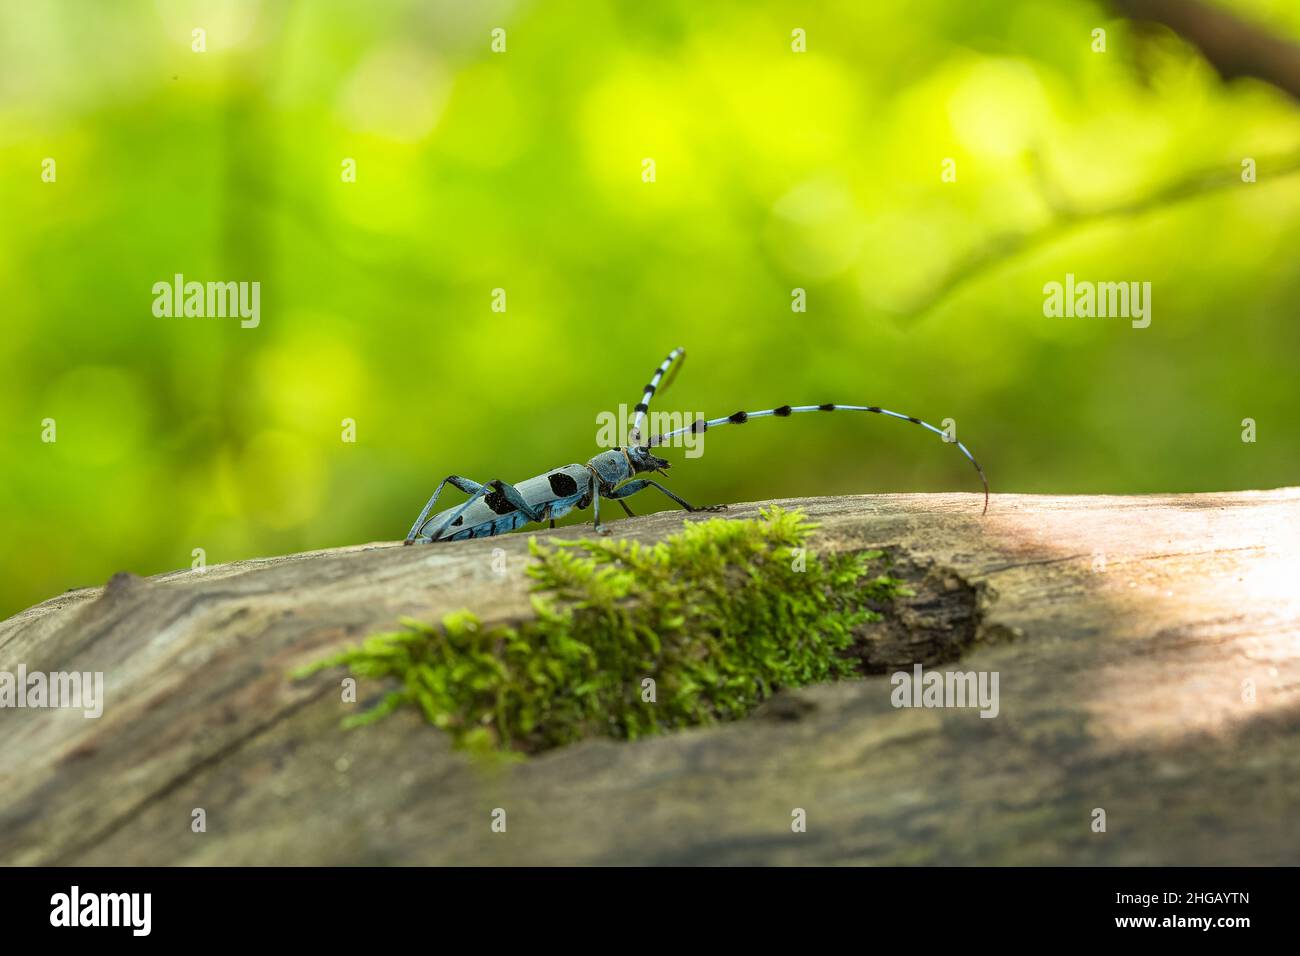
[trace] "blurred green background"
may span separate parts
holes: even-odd
[[[787,403],[876,403],[937,422],[951,416],[999,492],[1130,493],[1279,487],[1296,482],[1300,183],[1300,109],[1280,92],[1254,80],[1224,84],[1192,49],[1167,32],[1138,30],[1097,4],[1077,2],[545,2],[5,0],[0,5],[0,435],[3,445],[0,615],[126,569],[143,574],[190,566],[195,547],[210,563],[399,537],[445,474],[518,480],[595,453],[596,412],[632,403],[667,350],[683,344],[690,357],[657,408],[714,415]],[[698,503],[877,491],[979,490],[962,457],[920,430],[866,416],[809,416],[710,433],[699,461],[673,451],[672,488]],[[1122,319],[1045,319],[1042,286],[1070,272],[1082,279],[1153,282],[1153,324],[1138,331]],[[261,281],[261,321],[155,318],[151,286],[180,272],[190,279]],[[1300,8],[1292,2],[1220,1],[1284,37],[1300,37]],[[1242,158],[1258,159],[1258,183],[1240,182]],[[791,312],[793,288],[807,290],[807,313]],[[791,52],[792,29],[806,30],[807,53]],[[1240,440],[1245,417],[1258,422],[1258,442]],[[57,442],[41,442],[43,419],[56,420]],[[506,289],[507,312],[491,311],[494,288]],[[357,182],[342,182],[343,159],[356,159]],[[57,181],[41,181],[44,158],[57,160]],[[193,28],[206,29],[206,53],[192,51]],[[356,420],[356,443],[341,441],[343,419]],[[943,159],[955,159],[957,182],[941,181]],[[1106,53],[1091,50],[1095,28],[1107,30]],[[506,30],[506,52],[489,49],[496,27]],[[641,181],[645,157],[656,160],[656,182]]]

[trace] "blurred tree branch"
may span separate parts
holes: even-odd
[[[1202,0],[1110,0],[1111,7],[1126,19],[1161,24],[1193,44],[1224,80],[1247,76],[1265,81],[1300,101],[1300,46]],[[1033,155],[1033,172],[1054,218],[1041,229],[1005,232],[992,237],[955,264],[928,295],[913,307],[913,315],[923,314],[970,280],[1019,255],[1052,242],[1073,229],[1092,221],[1140,214],[1240,183],[1240,170],[1222,166],[1193,173],[1146,196],[1126,199],[1086,211],[1073,206],[1048,176],[1039,158]],[[1300,172],[1300,154],[1263,159],[1258,165],[1278,177]]]
[[[1258,26],[1201,0],[1111,0],[1111,7],[1128,19],[1162,24],[1192,43],[1224,79],[1249,76],[1265,81],[1300,101],[1300,45],[1272,34]]]
[[[1037,156],[1033,156],[1036,178],[1044,190],[1045,200],[1056,217],[1040,228],[1008,231],[992,236],[956,262],[925,297],[912,307],[912,315],[917,318],[941,302],[967,282],[996,268],[1012,259],[1049,244],[1081,226],[1104,219],[1139,215],[1242,184],[1240,167],[1223,165],[1196,171],[1149,194],[1124,199],[1090,209],[1079,209],[1052,186]],[[1258,159],[1256,168],[1267,171],[1271,180],[1300,172],[1300,153]]]

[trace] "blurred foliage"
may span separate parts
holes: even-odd
[[[690,357],[659,409],[708,413],[827,401],[883,405],[937,422],[951,416],[999,492],[1130,493],[1272,487],[1294,482],[1300,439],[1295,390],[1300,182],[1281,162],[1300,153],[1300,110],[1280,92],[1252,80],[1227,84],[1169,32],[1138,30],[1088,2],[596,2],[54,0],[0,5],[0,403],[4,543],[0,614],[126,569],[146,574],[189,565],[195,547],[214,562],[402,536],[437,481],[449,473],[515,481],[594,453],[595,413],[632,403],[667,350],[684,344]],[[965,460],[922,431],[877,418],[812,416],[710,433],[702,459],[675,457],[674,488],[696,503],[843,492],[978,490]],[[1041,286],[1070,272],[1082,279],[1152,281],[1153,325],[1136,331],[1121,319],[1044,319]],[[172,277],[262,282],[262,323],[154,317],[151,286]],[[1065,208],[1079,218],[1014,256],[993,259],[951,290],[946,276],[1001,236],[1049,231]],[[1227,180],[1131,216],[1092,215],[1208,171]],[[1229,5],[1285,36],[1300,36],[1300,11],[1292,1],[1239,0]],[[1259,159],[1259,182],[1245,185],[1232,175],[1245,156]],[[790,311],[793,288],[807,289],[808,313]],[[790,52],[794,27],[807,30],[808,53]],[[1258,443],[1240,441],[1244,417],[1258,421]],[[191,52],[193,27],[207,29],[207,53]],[[507,52],[489,51],[492,28],[506,29]],[[340,182],[344,157],[357,160],[357,183]],[[41,182],[43,158],[57,159],[57,183]],[[642,158],[656,159],[657,182],[641,182]],[[57,420],[57,443],[40,441],[44,418]],[[1094,28],[1107,29],[1108,52],[1091,51]],[[957,182],[940,181],[943,158],[956,159]],[[507,313],[490,311],[496,287],[507,289]],[[340,441],[347,418],[356,420],[356,443]],[[640,511],[669,504],[643,495]]]

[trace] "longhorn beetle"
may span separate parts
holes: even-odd
[[[600,521],[599,504],[601,498],[617,501],[629,517],[634,514],[623,500],[648,488],[655,488],[689,512],[722,510],[725,506],[697,508],[657,482],[647,479],[628,480],[641,473],[654,472],[665,475],[671,463],[650,453],[650,449],[687,432],[699,433],[722,425],[739,425],[761,417],[783,417],[813,411],[864,411],[887,416],[914,423],[948,440],[943,430],[914,417],[873,406],[827,404],[779,407],[755,412],[740,411],[715,419],[698,419],[686,427],[658,435],[642,443],[640,429],[653,396],[670,367],[686,354],[683,348],[673,350],[655,372],[635,409],[629,447],[604,451],[583,464],[569,464],[514,485],[496,479],[482,484],[453,474],[443,479],[421,512],[403,543],[446,541],[491,536],[510,532],[530,522],[550,521],[550,525],[575,508],[592,508],[595,531],[607,533]],[[428,517],[445,486],[449,484],[470,496],[464,503]],[[961,441],[954,443],[974,466],[984,486],[984,514],[989,506],[988,482],[980,465]],[[679,362],[663,388],[667,388],[681,366]]]

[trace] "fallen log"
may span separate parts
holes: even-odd
[[[527,534],[419,548],[382,543],[175,572],[145,579],[121,572],[102,587],[71,591],[0,623],[0,671],[104,673],[104,714],[91,720],[72,709],[0,709],[0,864],[438,864],[442,863],[1295,864],[1300,852],[1300,488],[1263,492],[1125,497],[998,496],[984,519],[976,495],[915,495],[801,499],[781,502],[821,523],[812,545],[823,552],[883,548],[915,593],[891,608],[873,636],[871,676],[778,693],[746,719],[630,742],[595,738],[513,762],[485,761],[460,751],[411,709],[347,732],[339,722],[383,689],[362,684],[360,704],[341,699],[339,671],[291,681],[288,673],[408,617],[429,621],[466,607],[488,624],[528,619]],[[899,670],[913,675],[923,669],[998,674],[999,707],[990,720],[971,707],[896,707]],[[617,535],[653,543],[695,518],[669,512],[612,524]],[[588,536],[576,526],[537,533],[539,540]],[[754,517],[758,504],[732,505],[725,517]]]

